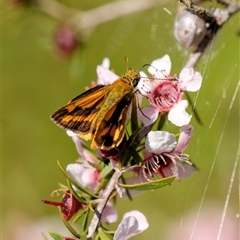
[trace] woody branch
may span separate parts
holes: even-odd
[[[194,52],[190,54],[188,59],[185,65],[185,67],[195,67],[203,54],[218,32],[234,13],[237,13],[240,9],[240,3],[234,2],[229,2],[222,0],[218,0],[218,2],[227,7],[224,9],[215,8],[210,10],[211,11],[206,11],[204,8],[194,5],[192,1],[190,0],[179,0],[179,2],[183,3],[186,7],[192,10],[200,17],[210,24],[210,26],[207,32],[207,33]]]

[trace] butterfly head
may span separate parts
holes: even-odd
[[[123,77],[126,78],[126,79],[129,83],[130,81],[133,86],[134,87],[135,87],[139,84],[137,83],[139,82],[141,77],[139,72],[136,71],[132,69],[128,69],[126,73],[125,73]]]

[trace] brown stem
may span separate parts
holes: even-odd
[[[94,234],[96,230],[101,219],[102,214],[106,204],[110,197],[118,182],[119,178],[121,177],[122,173],[118,171],[115,171],[106,188],[103,194],[102,198],[97,206],[95,210],[95,213],[88,228],[87,239],[89,240],[93,239]]]
[[[114,1],[91,10],[85,11],[81,11],[71,8],[70,8],[59,2],[54,0],[35,0],[34,6],[39,10],[60,21],[67,22],[72,25],[78,30],[88,30],[106,22],[113,20],[120,17],[151,8],[158,5],[162,5],[168,2],[168,0],[160,0],[162,1],[156,0],[124,0]]]

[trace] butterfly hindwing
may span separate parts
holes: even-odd
[[[80,95],[74,98],[65,106],[56,111],[50,118],[59,126],[65,129],[70,130],[78,134],[82,137],[87,140],[92,139],[92,132],[94,131],[94,127],[95,120],[100,109],[105,99],[106,95],[106,90],[108,86],[100,85],[92,88]]]
[[[124,136],[127,121],[128,113],[130,108],[133,95],[133,93],[126,93],[121,99],[112,106],[106,114],[104,118],[99,125],[96,132],[94,136],[94,140],[92,144],[93,147],[98,146],[102,149],[106,150],[117,147],[120,143]]]

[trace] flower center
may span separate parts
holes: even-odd
[[[154,105],[162,112],[167,112],[171,109],[174,104],[178,102],[180,96],[180,92],[177,86],[176,81],[165,81],[156,86],[156,87],[153,91],[152,100]]]
[[[171,162],[171,158],[168,157],[163,155],[164,154],[158,155],[152,154],[152,155],[145,159],[144,158],[144,162],[145,168],[142,168],[142,174],[144,177],[144,178],[149,180],[148,176],[150,178],[157,173],[160,173],[161,176],[161,167],[167,167],[170,162]]]

